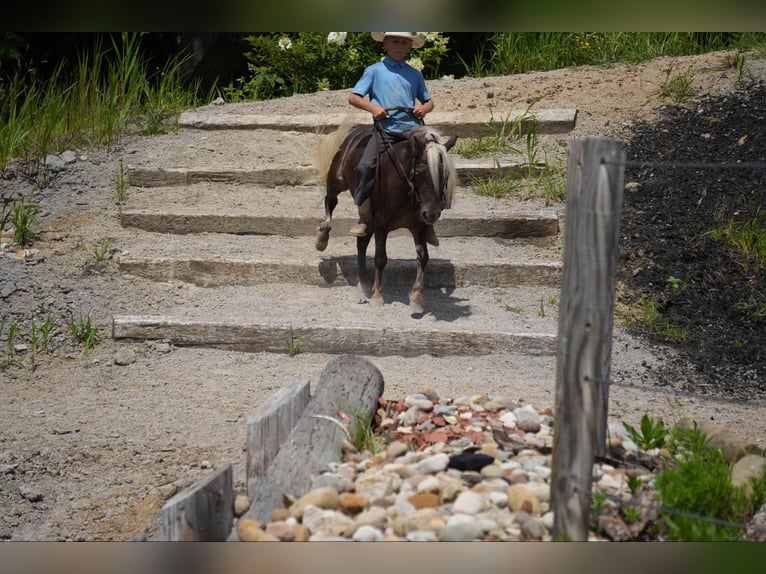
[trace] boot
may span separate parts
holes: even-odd
[[[435,246],[439,246],[439,240],[436,235],[435,230],[433,225],[429,225],[426,239],[428,244]]]
[[[372,232],[372,225],[373,216],[371,203],[371,199],[367,198],[363,203],[358,206],[359,220],[357,224],[353,226],[349,232],[352,235],[359,237],[363,237]]]

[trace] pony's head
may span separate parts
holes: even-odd
[[[413,186],[423,208],[421,216],[426,223],[433,224],[440,216],[442,209],[447,209],[451,207],[457,180],[456,171],[452,157],[447,153],[455,144],[457,135],[445,141],[441,135],[431,128],[425,126],[417,128],[411,132],[410,137],[414,161],[414,167],[412,177]]]

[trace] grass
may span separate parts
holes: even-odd
[[[673,75],[673,66],[670,66],[665,70],[666,76],[660,87],[660,92],[663,97],[669,98],[675,103],[680,103],[692,97],[695,93],[693,87],[694,73],[690,70]]]
[[[26,198],[19,198],[14,201],[11,208],[9,220],[12,225],[14,242],[21,247],[29,246],[36,235],[33,229],[41,209],[40,205],[33,203],[29,203],[34,199],[32,194]],[[3,214],[3,220],[7,216]]]
[[[120,159],[118,171],[115,180],[116,187],[115,188],[115,198],[117,203],[121,205],[127,201],[129,194],[128,185],[122,159]]]
[[[100,340],[100,336],[98,330],[93,321],[90,313],[76,316],[73,315],[69,318],[68,325],[72,343],[77,346],[81,347],[86,355],[94,349],[96,345]]]
[[[286,338],[287,344],[287,352],[290,357],[295,356],[300,353],[301,347],[301,341],[295,335],[291,324]]]
[[[0,173],[4,173],[13,159],[24,159],[28,176],[37,176],[39,185],[46,185],[44,160],[46,155],[69,147],[117,144],[123,135],[134,132],[145,134],[163,133],[175,127],[174,119],[180,111],[212,99],[215,88],[202,95],[199,82],[184,82],[180,69],[187,58],[181,54],[161,68],[152,68],[141,50],[139,33],[123,33],[112,37],[112,46],[106,47],[97,41],[92,51],[78,55],[75,69],[60,63],[47,80],[40,79],[33,73],[18,72],[0,87]]]
[[[733,50],[762,52],[766,43],[766,36],[762,33],[684,32],[592,32],[588,33],[566,32],[515,32],[511,33],[496,33],[480,45],[471,62],[461,61],[467,75],[478,77],[523,73],[533,71],[544,71],[583,65],[609,66],[619,63],[637,63],[664,56],[683,56],[722,50]]]

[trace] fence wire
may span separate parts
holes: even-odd
[[[702,162],[664,161],[647,161],[627,160],[621,161],[603,160],[603,165],[619,165],[627,167],[652,168],[702,169],[718,170],[737,169],[766,169],[766,162],[724,162],[720,163]]]

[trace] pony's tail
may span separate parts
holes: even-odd
[[[354,126],[354,121],[350,118],[346,118],[335,131],[325,134],[319,136],[318,143],[314,155],[314,160],[317,173],[317,179],[316,184],[321,186],[325,185],[327,177],[333,158],[339,149],[345,138]]]

